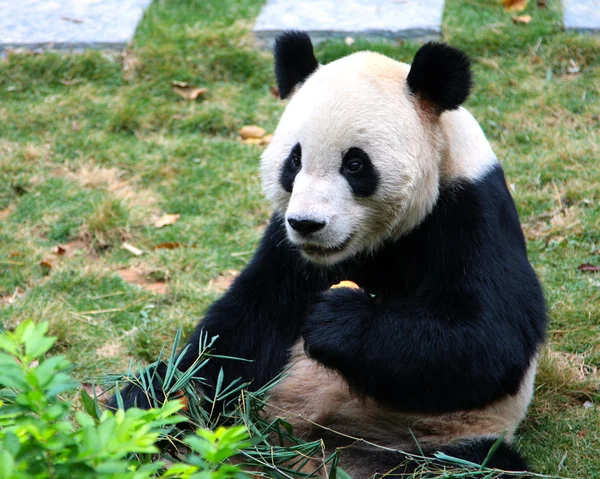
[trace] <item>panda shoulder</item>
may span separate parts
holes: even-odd
[[[446,111],[440,117],[440,124],[446,146],[446,150],[441,165],[441,174],[447,181],[458,180],[476,181],[482,178],[491,170],[499,165],[497,158],[480,125],[470,112],[461,106],[459,109]]]

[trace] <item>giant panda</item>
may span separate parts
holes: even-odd
[[[261,170],[264,192],[275,210],[254,257],[223,297],[214,303],[193,334],[178,366],[184,370],[196,361],[200,337],[215,337],[213,356],[201,372],[210,390],[222,367],[226,381],[241,378],[257,391],[286,369],[286,376],[273,388],[268,414],[285,417],[306,440],[323,439],[328,453],[342,447],[340,466],[355,479],[388,474],[405,461],[400,451],[428,454],[438,451],[481,464],[493,445],[499,446],[487,466],[522,471],[527,465],[511,443],[532,396],[537,354],[544,337],[546,314],[542,289],[529,262],[516,208],[506,185],[503,170],[475,118],[460,105],[467,99],[472,83],[469,60],[463,52],[436,41],[421,46],[410,65],[365,50],[324,65],[318,63],[308,34],[291,30],[279,36],[274,47],[276,77],[281,98],[289,100],[270,144],[263,153]],[[143,391],[131,384],[122,391],[125,406],[150,406]],[[343,279],[354,281],[360,288],[329,288]],[[245,358],[252,361],[230,361],[218,356]],[[160,378],[154,388],[160,393]]]

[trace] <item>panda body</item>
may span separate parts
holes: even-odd
[[[277,39],[275,50],[276,74],[281,96],[290,99],[271,142],[262,157],[263,188],[275,211],[254,257],[223,297],[214,303],[192,336],[178,367],[185,369],[197,360],[197,345],[201,335],[219,336],[214,345],[216,355],[252,359],[248,362],[211,358],[202,371],[210,388],[223,369],[225,382],[240,378],[256,391],[287,368],[287,376],[273,390],[267,414],[285,418],[294,425],[296,434],[308,439],[323,439],[328,452],[342,447],[341,466],[356,479],[392,471],[405,459],[399,451],[432,453],[438,450],[481,464],[499,435],[505,437],[488,466],[511,470],[524,470],[525,464],[510,443],[532,397],[538,349],[544,338],[546,315],[542,290],[528,259],[518,216],[501,167],[475,118],[460,105],[467,98],[471,84],[468,59],[462,53],[442,44],[427,44],[420,49],[411,66],[372,52],[359,52],[321,67],[315,59],[309,37],[293,31]],[[123,392],[126,406],[148,404],[140,390],[128,386]],[[361,289],[328,289],[343,279],[356,282]]]

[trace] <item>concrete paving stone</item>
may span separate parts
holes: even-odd
[[[153,0],[0,0],[0,49],[23,47],[34,49],[41,48],[97,48],[122,49],[130,42],[144,10]]]
[[[570,30],[596,32],[600,32],[600,0],[563,0],[564,14],[564,24],[566,29]]]
[[[274,38],[284,30],[297,29],[307,31],[315,43],[333,37],[365,37],[370,39],[383,38],[438,39],[440,34],[444,0],[268,0],[256,21],[254,31],[259,45],[269,49],[272,45]]]

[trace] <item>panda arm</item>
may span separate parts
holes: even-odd
[[[307,319],[304,332],[308,354],[326,366],[337,370],[345,377],[353,390],[405,411],[440,412],[481,407],[505,395],[515,394],[543,336],[543,313],[535,309],[539,299],[535,285],[527,292],[527,284],[522,284],[520,293],[494,305],[483,305],[482,298],[460,291],[439,293],[431,292],[410,298],[377,304],[362,290],[340,289],[323,294]],[[531,295],[531,309],[523,308],[527,295]]]
[[[209,389],[206,393],[210,398],[210,388],[216,383],[221,367],[224,372],[224,385],[240,377],[243,382],[250,382],[249,389],[256,390],[275,377],[287,363],[290,348],[300,336],[301,329],[309,302],[329,284],[318,270],[303,261],[298,252],[289,245],[281,219],[275,215],[267,228],[253,259],[234,282],[225,295],[215,302],[197,326],[189,341],[179,364],[179,369],[186,370],[198,359],[201,336],[212,338],[217,336],[210,354],[245,359],[241,360],[212,357],[197,374],[203,378]],[[132,407],[136,403],[141,407],[149,407],[145,393],[131,384],[121,392],[126,407]],[[165,367],[161,365],[158,369],[159,376],[164,376]],[[154,385],[155,390],[162,391],[160,384]]]

